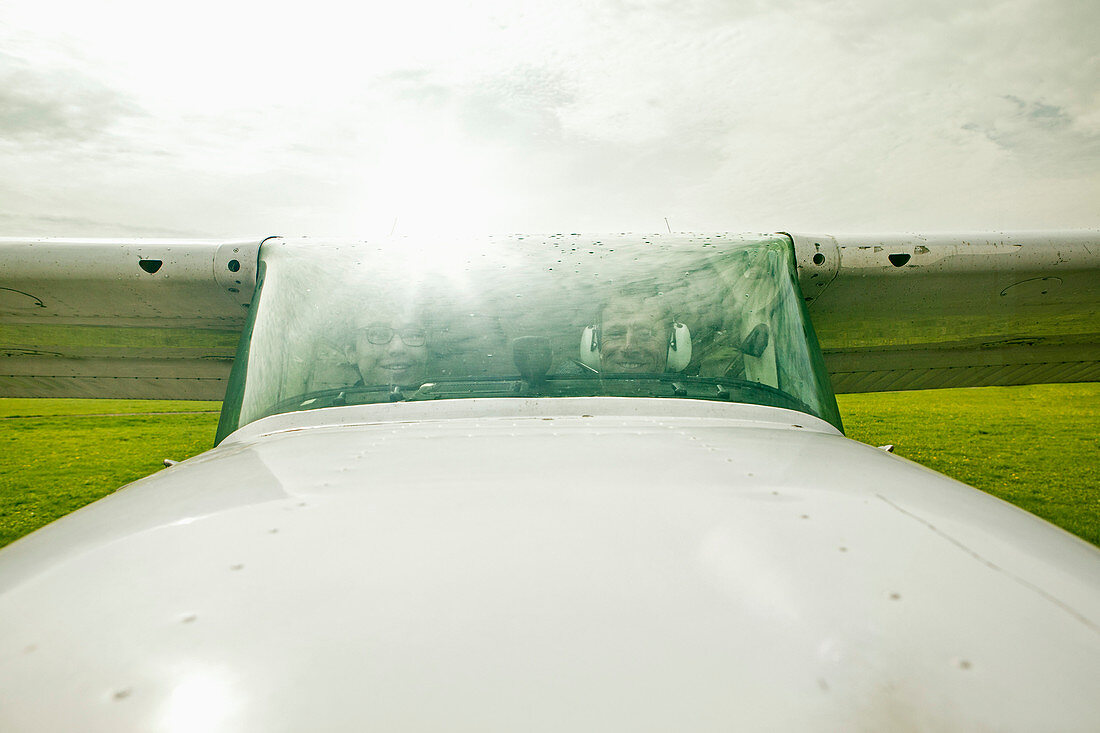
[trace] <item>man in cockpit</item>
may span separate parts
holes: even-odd
[[[671,329],[671,318],[665,309],[652,300],[643,302],[619,299],[609,302],[601,314],[599,334],[599,347],[601,371],[608,373],[660,373],[665,370]]]
[[[690,360],[691,344],[688,329],[683,324],[675,323],[669,309],[656,297],[617,296],[608,301],[601,310],[598,326],[588,329],[582,342],[581,361],[593,369],[610,374],[657,374],[667,371],[681,371]]]
[[[389,385],[407,387],[419,387],[425,377],[425,369],[428,358],[427,335],[423,324],[414,319],[402,318],[393,313],[374,312],[361,314],[355,323],[352,344],[348,351],[348,359],[357,366],[361,379],[360,384],[366,386]]]

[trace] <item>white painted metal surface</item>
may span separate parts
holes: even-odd
[[[844,439],[825,423],[796,412],[744,405],[596,398],[571,400],[492,400],[338,408],[261,420],[239,431],[214,450],[143,480],[11,546],[0,557],[0,729],[7,731],[591,730],[1086,731],[1100,721],[1100,551],[1020,510],[885,452]]]

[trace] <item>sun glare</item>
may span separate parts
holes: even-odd
[[[224,729],[228,718],[235,706],[230,685],[223,675],[210,672],[192,674],[186,677],[174,689],[167,704],[163,719],[162,729],[167,733],[214,733]]]
[[[394,234],[424,237],[481,233],[491,231],[494,212],[509,204],[510,197],[494,179],[492,163],[473,145],[438,130],[407,129],[390,131],[385,150],[363,169],[368,172],[359,187],[358,199],[350,205],[344,229],[352,228],[363,234]]]

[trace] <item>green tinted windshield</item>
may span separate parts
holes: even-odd
[[[753,403],[800,410],[840,425],[839,415],[796,282],[793,247],[787,238],[614,236],[598,238],[564,235],[447,243],[404,241],[342,243],[272,240],[260,250],[260,289],[228,390],[218,440],[245,423],[276,413],[367,403],[468,398],[611,396],[679,398]]]

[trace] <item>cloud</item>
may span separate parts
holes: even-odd
[[[962,129],[980,135],[1031,169],[1044,174],[1077,174],[1096,171],[1100,166],[1100,128],[1084,125],[1064,106],[1047,103],[1041,100],[1026,100],[1011,94],[1006,94],[997,99],[990,99],[988,106],[976,120],[963,123]]]
[[[420,69],[398,69],[382,75],[371,84],[374,89],[384,94],[388,93],[393,99],[436,108],[447,102],[453,96],[453,91],[447,84],[437,80],[430,69],[418,68]]]
[[[11,142],[40,145],[65,144],[91,139],[109,132],[118,121],[141,114],[140,108],[122,94],[79,72],[54,69],[39,69],[12,55],[0,53],[0,139]]]
[[[1026,102],[1012,95],[1005,95],[1005,99],[1015,104],[1020,113],[1041,126],[1053,128],[1068,126],[1071,122],[1070,117],[1062,107],[1046,104],[1042,102]]]
[[[542,147],[560,142],[563,135],[561,110],[575,99],[575,92],[565,74],[542,67],[523,65],[476,84],[462,86],[459,107],[460,124],[467,134],[476,139],[493,141],[497,143]]]
[[[318,10],[331,32],[302,27],[299,16],[263,15],[263,48],[233,43],[252,30],[253,13],[241,9],[210,30],[204,13],[192,14],[166,46],[88,8],[65,20],[66,37],[46,55],[36,36],[57,33],[44,14],[15,56],[0,58],[0,210],[22,222],[37,212],[52,231],[58,216],[178,230],[351,234],[387,233],[396,215],[401,232],[425,223],[439,228],[505,231],[662,229],[664,215],[679,229],[863,229],[1073,226],[1099,225],[1100,58],[1089,33],[1100,21],[1089,3],[994,0],[956,5],[940,0],[874,6],[838,0],[527,2],[480,0],[464,4],[366,5],[359,14],[323,0]]]
[[[123,220],[112,220],[107,218],[64,216],[45,214],[17,214],[0,212],[0,230],[9,233],[21,233],[33,231],[33,236],[88,237],[171,237],[194,238],[213,237],[213,233],[184,227],[166,227],[162,224],[148,226],[136,225]]]

